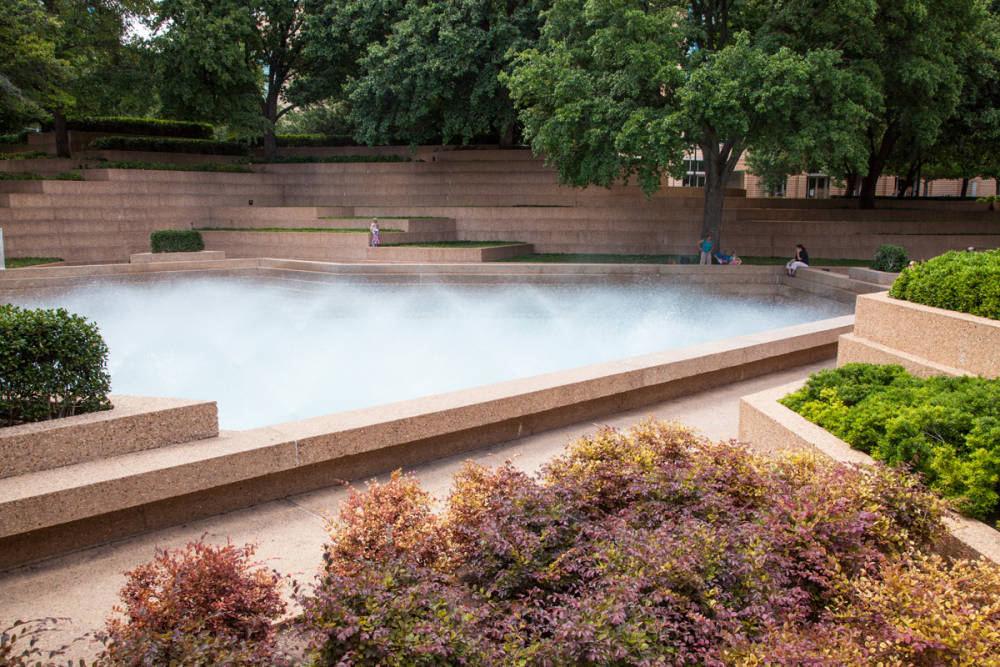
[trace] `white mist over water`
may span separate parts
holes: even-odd
[[[245,429],[433,394],[751,333],[849,313],[847,306],[828,301],[802,303],[757,301],[660,284],[613,286],[547,286],[516,284],[476,286],[374,284],[347,280],[295,290],[281,284],[231,279],[195,279],[145,284],[109,284],[71,290],[60,296],[21,304],[34,307],[62,307],[96,321],[109,348],[109,369],[114,393],[216,400],[222,429]]]

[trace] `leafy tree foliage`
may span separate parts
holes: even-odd
[[[755,0],[661,1],[615,0],[557,0],[546,16],[538,47],[523,51],[515,60],[513,73],[506,80],[520,109],[526,135],[536,152],[544,152],[567,184],[608,184],[635,176],[647,194],[659,188],[666,173],[682,174],[690,147],[699,146],[706,162],[705,212],[701,231],[720,239],[725,186],[743,152],[784,142],[795,147],[820,144],[841,144],[850,139],[841,129],[866,119],[864,102],[871,93],[864,78],[846,68],[839,49],[858,24],[870,24],[874,18],[868,0],[838,2],[762,2]]]
[[[333,95],[348,101],[356,138],[370,144],[405,142],[410,144],[459,141],[468,142],[483,135],[499,135],[506,144],[514,141],[516,117],[511,100],[497,75],[510,65],[510,53],[529,47],[538,36],[539,12],[549,4],[546,0],[411,0],[406,2],[385,0],[375,5],[357,2],[317,4],[315,16],[310,23],[313,64],[323,66],[292,90],[304,100]]]
[[[0,132],[20,131],[26,124],[44,116],[43,106],[67,103],[67,97],[58,87],[58,82],[65,79],[69,64],[57,55],[55,41],[58,22],[46,13],[40,5],[32,0],[13,0],[0,4]]]
[[[294,104],[281,104],[288,83],[303,63],[301,30],[304,18],[301,0],[163,0],[158,7],[156,47],[160,96],[164,112],[172,117],[225,123],[251,136],[264,136],[265,154],[273,157],[275,153],[274,125]]]

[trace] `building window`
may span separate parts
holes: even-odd
[[[769,187],[766,190],[766,195],[770,197],[785,197],[786,193],[786,185],[784,182],[778,185]]]
[[[690,158],[692,159],[685,159],[686,174],[683,180],[683,186],[692,187],[704,187],[705,183],[705,165],[704,160]]]
[[[973,180],[968,183],[968,196],[975,197],[977,193],[977,189],[978,181]]]
[[[807,191],[806,196],[809,198],[828,198],[829,194],[829,181],[827,176],[823,175],[809,175],[807,178]]]

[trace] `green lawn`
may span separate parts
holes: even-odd
[[[478,248],[511,245],[519,245],[523,242],[511,241],[445,241],[441,242],[408,243],[386,244],[382,244],[383,246],[402,247],[439,248]]]
[[[514,262],[568,263],[616,263],[639,264],[682,264],[685,257],[688,264],[698,264],[698,255],[666,255],[640,254],[636,255],[616,254],[574,254],[540,253],[531,255],[520,256],[497,261]],[[863,259],[837,259],[811,258],[810,266],[870,266],[871,260]],[[749,265],[783,265],[789,261],[790,257],[769,257],[741,256],[742,263]]]
[[[222,227],[200,227],[198,231],[229,231],[252,232],[303,232],[326,233],[365,233],[369,232],[369,228],[244,228]],[[381,228],[379,232],[404,232],[400,229],[387,228]]]
[[[57,257],[9,257],[5,259],[5,264],[6,268],[11,269],[57,262],[63,261],[62,259]]]

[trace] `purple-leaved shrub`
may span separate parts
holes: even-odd
[[[298,625],[317,664],[520,665],[853,664],[876,658],[887,663],[932,664],[940,656],[959,665],[967,656],[979,656],[1000,629],[1000,614],[979,612],[1000,579],[996,566],[946,565],[920,551],[941,537],[943,504],[905,473],[883,467],[854,469],[801,454],[774,459],[756,455],[737,443],[711,443],[674,424],[646,422],[624,432],[608,429],[572,444],[534,478],[506,464],[494,469],[467,464],[455,478],[452,492],[439,513],[414,479],[398,474],[353,496],[332,528],[324,569],[310,594],[300,599],[304,611]],[[948,639],[931,636],[937,621],[919,620],[938,593],[951,595]],[[913,584],[912,606],[895,605]]]

